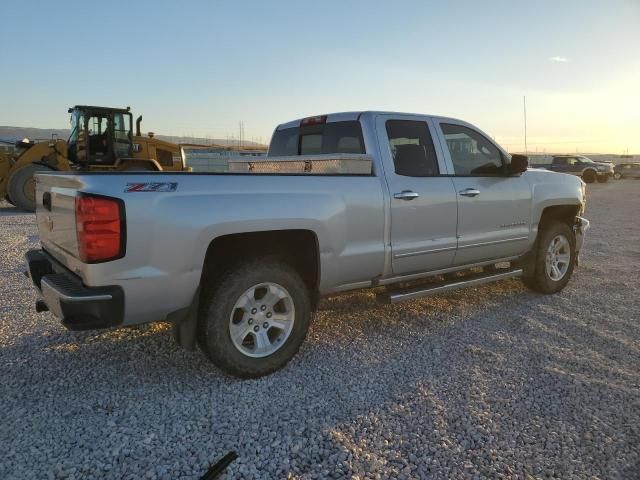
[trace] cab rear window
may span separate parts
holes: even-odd
[[[361,125],[358,121],[342,121],[323,124],[289,128],[276,131],[270,144],[269,156],[287,156],[342,153],[349,154],[365,154]]]

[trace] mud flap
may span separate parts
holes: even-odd
[[[199,301],[200,287],[198,287],[194,295],[191,305],[185,310],[175,312],[169,316],[168,320],[173,323],[173,335],[177,344],[188,351],[195,351],[196,347],[196,335]]]

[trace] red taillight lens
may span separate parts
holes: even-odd
[[[76,228],[80,259],[84,262],[91,263],[107,261],[121,257],[124,252],[124,228],[120,201],[116,199],[86,195],[77,196],[75,201],[76,221]]]

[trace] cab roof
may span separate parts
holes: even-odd
[[[329,123],[343,121],[352,121],[359,120],[362,115],[389,115],[431,117],[443,120],[447,120],[462,121],[454,118],[420,113],[397,112],[389,111],[376,111],[366,110],[364,111],[359,111],[341,112],[317,115],[301,118],[277,125],[276,130],[298,127],[301,125],[302,121],[308,118],[319,117],[326,117],[326,123]]]
[[[117,113],[130,113],[130,107],[121,108],[98,106],[81,105],[77,105],[68,109],[68,113],[70,113],[74,110],[78,109],[79,110],[87,110],[99,112],[104,113],[110,113],[108,112]]]

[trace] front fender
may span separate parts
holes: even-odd
[[[536,231],[544,210],[549,207],[556,206],[580,206],[584,204],[583,183],[580,178],[575,176],[553,172],[538,170],[533,175],[527,176],[532,185],[532,228]]]

